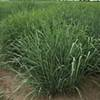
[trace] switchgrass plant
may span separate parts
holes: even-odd
[[[25,75],[27,79],[28,77],[28,83],[32,85],[34,90],[36,94],[43,95],[50,95],[65,94],[69,92],[67,91],[75,91],[80,92],[78,91],[79,89],[81,84],[87,75],[92,74],[99,72],[100,72],[99,59],[100,42],[99,35],[97,35],[99,32],[99,25],[98,23],[96,24],[99,18],[99,12],[98,14],[95,12],[97,8],[99,8],[99,4],[87,4],[85,5],[80,4],[76,4],[75,3],[73,7],[71,7],[66,4],[56,4],[56,6],[52,5],[47,8],[39,9],[38,10],[34,9],[30,12],[25,11],[19,12],[16,14],[10,16],[2,21],[1,20],[0,28],[1,32],[0,34],[1,46],[1,50],[2,54],[5,54],[4,58],[4,62],[18,72],[26,74]],[[92,6],[95,7],[95,8],[92,8]],[[88,15],[91,13],[91,16]],[[86,12],[87,14],[83,13]],[[97,7],[95,5],[98,5]]]
[[[24,30],[24,34],[18,39],[12,43],[11,43],[9,47],[8,54],[12,56],[11,57],[12,62],[16,64],[17,66],[15,69],[20,72],[25,73],[27,77],[28,75],[29,81],[33,87],[36,94],[48,95],[65,94],[69,91],[76,90],[80,87],[80,84],[85,77],[89,74],[99,72],[99,66],[98,68],[99,63],[98,48],[96,47],[97,43],[97,42],[94,37],[89,37],[87,33],[85,31],[85,27],[80,25],[81,24],[75,25],[71,25],[73,24],[68,25],[63,22],[60,26],[60,24],[53,24],[52,27],[48,24],[45,25],[47,26],[42,26],[41,30],[35,27],[31,27],[30,31],[28,32]]]

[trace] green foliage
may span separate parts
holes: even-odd
[[[10,49],[9,54],[12,55],[13,62],[17,63],[20,67],[16,70],[20,70],[22,72],[26,72],[28,77],[30,78],[32,84],[36,91],[36,93],[47,95],[63,94],[67,92],[67,90],[74,89],[77,87],[79,87],[80,83],[86,75],[94,71],[94,73],[98,71],[98,62],[97,53],[98,51],[95,46],[95,41],[92,37],[88,37],[85,32],[80,28],[82,27],[78,25],[72,26],[74,25],[68,25],[66,26],[63,22],[62,26],[58,24],[58,25],[54,27],[53,26],[54,30],[51,29],[49,25],[45,27],[43,27],[44,32],[41,30],[34,28],[33,26],[32,31],[27,32],[27,30],[24,30],[24,34],[15,42],[10,45]]]
[[[33,86],[35,93],[45,95],[49,95],[64,94],[71,90],[71,91],[76,89],[80,87],[81,83],[85,77],[89,74],[100,72],[100,65],[99,67],[100,61],[99,63],[100,57],[99,53],[100,51],[100,41],[99,37],[100,29],[100,22],[99,18],[100,12],[100,5],[96,3],[70,3],[68,2],[67,4],[61,3],[46,5],[41,4],[37,4],[28,11],[27,9],[29,9],[31,3],[29,4],[25,4],[19,11],[17,8],[21,7],[19,3],[18,5],[15,9],[17,13],[9,16],[1,21],[0,26],[0,36],[1,54],[5,55],[3,60],[8,63],[9,62],[10,67],[14,68],[16,70],[21,73],[25,74],[29,80],[27,81]],[[37,7],[38,9],[35,8]]]
[[[8,17],[6,16],[11,13],[10,6],[11,8],[11,4],[7,2],[5,3],[6,2],[1,2],[0,0],[0,20],[4,18],[4,17]]]

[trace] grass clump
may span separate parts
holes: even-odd
[[[63,22],[62,24],[58,24],[58,20],[57,23],[55,20],[55,23],[52,23],[52,29],[50,24],[45,23],[45,25],[41,25],[41,29],[35,27],[35,26],[30,28],[30,31],[24,30],[22,35],[12,43],[11,43],[9,47],[8,54],[12,56],[10,58],[13,62],[17,64],[17,66],[18,67],[14,68],[23,73],[24,72],[28,77],[30,82],[33,86],[35,88],[35,92],[38,94],[49,95],[64,94],[68,92],[68,90],[74,90],[77,88],[79,88],[80,84],[84,77],[86,77],[88,74],[97,72],[99,68],[98,65],[98,49],[96,48],[97,42],[94,37],[89,37],[84,26],[73,24],[75,25],[71,24],[68,25]]]
[[[58,3],[55,8],[52,4],[52,8],[48,7],[48,9],[43,8],[43,9],[33,10],[29,12],[26,11],[20,12],[12,16],[10,16],[6,19],[2,21],[0,25],[1,33],[0,32],[1,38],[1,43],[2,53],[7,54],[4,57],[6,62],[13,62],[9,64],[14,66],[11,67],[13,68],[18,71],[18,72],[23,73],[27,76],[28,80],[28,82],[32,85],[34,90],[36,94],[43,95],[50,95],[65,94],[69,91],[77,90],[87,75],[92,74],[99,72],[100,72],[99,61],[99,49],[100,41],[96,34],[94,34],[93,35],[95,27],[92,31],[92,27],[96,24],[94,23],[96,22],[92,20],[95,13],[91,12],[93,16],[91,17],[84,14],[83,12],[87,12],[89,14],[92,8],[88,6],[88,11],[86,11],[86,6],[82,6],[83,8],[77,4],[76,3],[72,9],[64,4],[63,3],[61,7]],[[92,21],[93,21],[93,25],[89,26]],[[82,14],[85,16],[80,16],[78,15]],[[99,29],[96,32],[98,35]],[[99,18],[97,14],[96,19]],[[83,21],[83,18],[85,18],[85,21]],[[89,17],[91,19],[88,21]],[[99,23],[97,26],[99,27]],[[8,25],[5,24],[8,23]]]

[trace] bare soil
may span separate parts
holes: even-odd
[[[100,80],[100,77],[95,78],[95,80],[93,77],[89,77],[87,80],[89,81],[87,82],[85,82],[83,87],[81,92],[80,90],[77,95],[73,95],[69,96],[68,95],[62,96],[57,96],[52,98],[48,97],[39,97],[35,98],[31,96],[32,97],[28,97],[28,94],[32,92],[30,91],[32,91],[30,86],[27,86],[21,83],[23,82],[18,78],[16,74],[11,72],[7,70],[0,69],[0,94],[3,94],[3,96],[0,100],[100,100],[100,86],[98,82],[96,81],[99,80]]]

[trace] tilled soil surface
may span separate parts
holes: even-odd
[[[95,78],[95,79],[90,77],[88,80],[90,82],[85,82],[81,93],[81,91],[78,92],[78,95],[66,96],[59,96],[51,98],[49,97],[39,97],[35,98],[31,96],[29,98],[28,94],[32,93],[30,92],[32,91],[30,86],[28,86],[24,85],[20,79],[19,79],[15,73],[9,72],[11,71],[1,69],[0,72],[0,98],[1,98],[0,100],[100,100],[100,84],[98,84],[97,80],[100,80],[100,77]]]

